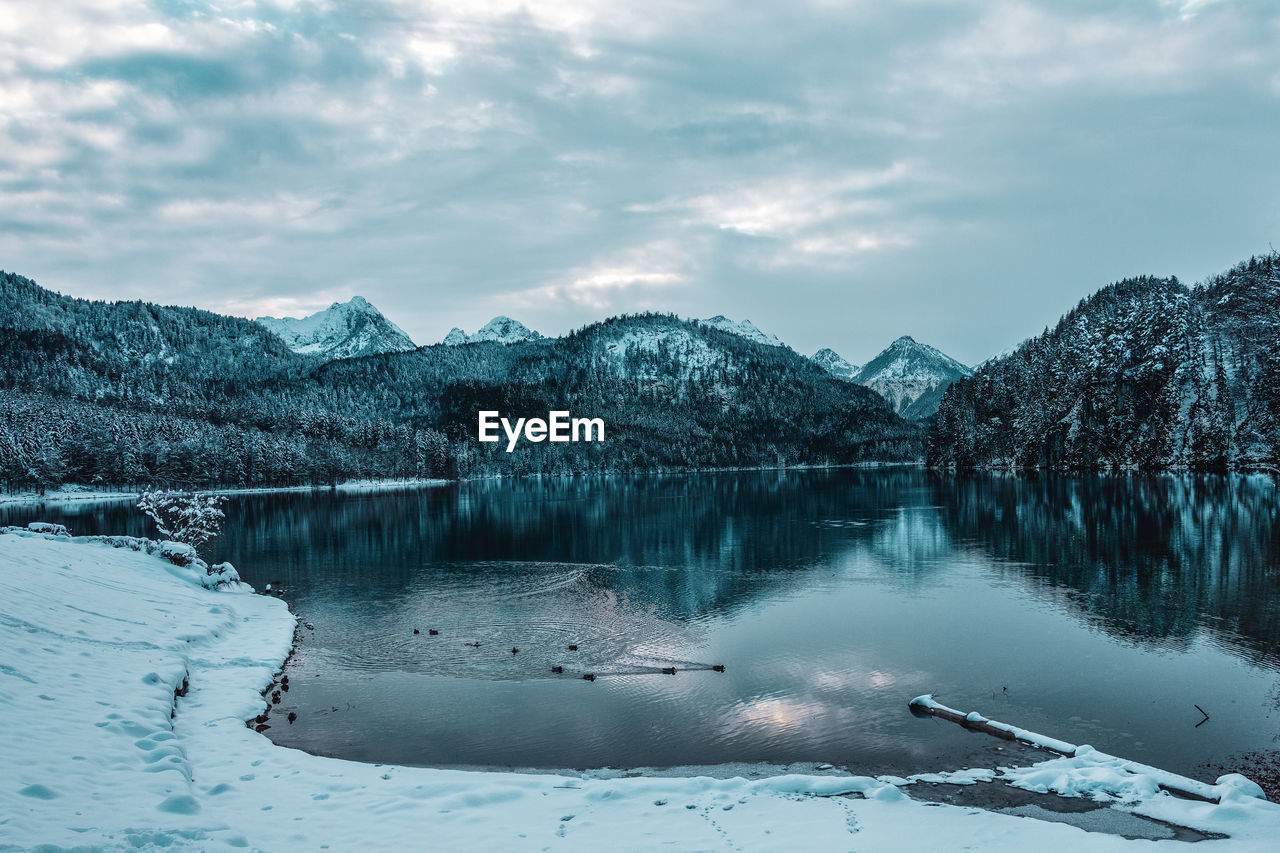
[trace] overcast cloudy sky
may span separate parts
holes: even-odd
[[[1193,282],[1280,241],[1280,4],[1266,0],[1079,2],[737,0],[370,2],[131,0],[5,0],[0,6],[0,266],[72,295],[190,304],[242,315],[306,313],[362,293],[423,344],[437,341],[455,324],[471,331],[499,312],[552,335],[619,311],[652,309],[749,319],[806,353],[827,345],[860,362],[906,333],[973,363],[1042,328],[1096,287],[1132,273],[1174,274]]]

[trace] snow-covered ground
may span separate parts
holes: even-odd
[[[0,505],[62,505],[85,502],[120,501],[136,501],[141,493],[135,490],[115,491],[86,486],[68,485],[41,493],[32,491],[22,492],[0,492]],[[370,492],[422,486],[446,485],[454,481],[440,479],[417,478],[413,479],[376,479],[347,481],[332,487],[337,492]],[[285,487],[265,487],[201,490],[200,494],[234,495],[322,491],[331,489],[326,485]]]
[[[457,771],[362,764],[314,756],[277,746],[244,724],[267,707],[263,695],[291,648],[294,621],[282,600],[256,595],[238,581],[210,590],[198,567],[182,567],[130,547],[146,547],[142,540],[73,540],[59,535],[10,532],[0,535],[0,822],[0,848],[152,849],[371,850],[851,850],[1122,851],[1181,842],[1130,841],[1060,823],[913,800],[908,780],[856,776],[786,775],[757,780],[659,777],[617,778]],[[1090,752],[1018,769],[972,771],[944,778],[978,785],[1000,776],[1031,790],[1054,790],[1098,798],[1122,797],[1131,811],[1234,837],[1204,842],[1205,852],[1271,850],[1280,834],[1280,808],[1225,785],[1221,805],[1174,800],[1142,776]]]

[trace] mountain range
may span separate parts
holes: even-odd
[[[189,487],[323,483],[350,478],[520,474],[534,472],[612,472],[832,464],[916,459],[922,451],[920,430],[900,419],[873,391],[831,376],[787,347],[767,345],[693,321],[657,314],[614,317],[558,338],[502,342],[503,335],[462,346],[438,345],[353,358],[325,358],[339,339],[296,334],[297,353],[262,323],[195,309],[146,303],[89,301],[59,294],[16,274],[0,273],[0,487],[11,490],[69,483]],[[608,426],[607,441],[589,444],[521,444],[514,453],[476,441],[476,411],[493,408],[513,418],[543,416],[554,408],[603,419]],[[317,322],[315,328],[342,329],[344,325]]]
[[[883,396],[902,417],[912,420],[927,418],[935,412],[943,393],[953,380],[968,375],[973,371],[933,347],[918,343],[909,337],[899,338],[861,369],[827,348],[817,351],[811,361],[837,378],[865,385]],[[279,336],[293,352],[329,360],[408,351],[416,347],[406,334],[362,297],[357,296],[344,303],[335,303],[324,311],[300,319],[261,317],[255,321]],[[516,344],[540,339],[544,336],[510,317],[499,315],[472,335],[455,326],[441,342],[449,347],[483,343]],[[763,332],[749,320],[735,321],[721,315],[694,322],[769,347],[787,347],[776,335]]]
[[[363,299],[340,303],[309,319],[255,322],[191,308],[77,299],[50,291],[17,274],[0,273],[0,488],[41,488],[65,482],[188,486],[277,485],[372,477],[625,471],[833,464],[919,459],[944,467],[1173,468],[1280,467],[1280,254],[1253,258],[1193,288],[1171,278],[1142,277],[1118,281],[1080,302],[1057,326],[973,370],[905,336],[859,369],[828,349],[808,359],[747,323],[646,314],[610,318],[557,338],[545,338],[508,318],[497,318],[466,341],[418,348]],[[610,440],[595,444],[522,444],[513,454],[475,440],[476,410],[494,409],[516,418],[565,409],[605,420]],[[935,417],[913,424],[940,397]]]

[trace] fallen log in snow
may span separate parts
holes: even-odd
[[[1001,722],[989,719],[977,712],[964,713],[936,702],[931,695],[922,695],[911,700],[908,705],[913,714],[937,717],[960,725],[968,729],[1028,745],[1070,758],[1089,753],[1099,757],[1112,758],[1086,745],[1077,745]],[[1123,770],[1152,778],[1160,789],[1177,796],[1216,804],[1220,802],[1227,788],[1241,790],[1236,774],[1222,777],[1215,786],[1150,766],[1121,759],[1115,759]],[[1251,796],[1263,796],[1259,788],[1256,793],[1248,791]],[[1258,788],[1253,783],[1238,777],[1252,788]]]

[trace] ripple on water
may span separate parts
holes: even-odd
[[[356,670],[416,672],[470,678],[510,680],[549,677],[576,677],[588,672],[601,676],[661,674],[664,668],[706,668],[711,665],[689,655],[699,644],[702,626],[697,620],[679,624],[662,617],[651,605],[590,582],[591,572],[618,568],[599,564],[531,562],[481,562],[446,565],[425,585],[391,606],[372,602],[363,619],[344,624],[340,635],[326,637],[326,648],[316,650],[317,659]],[[558,665],[563,673],[551,672]]]

